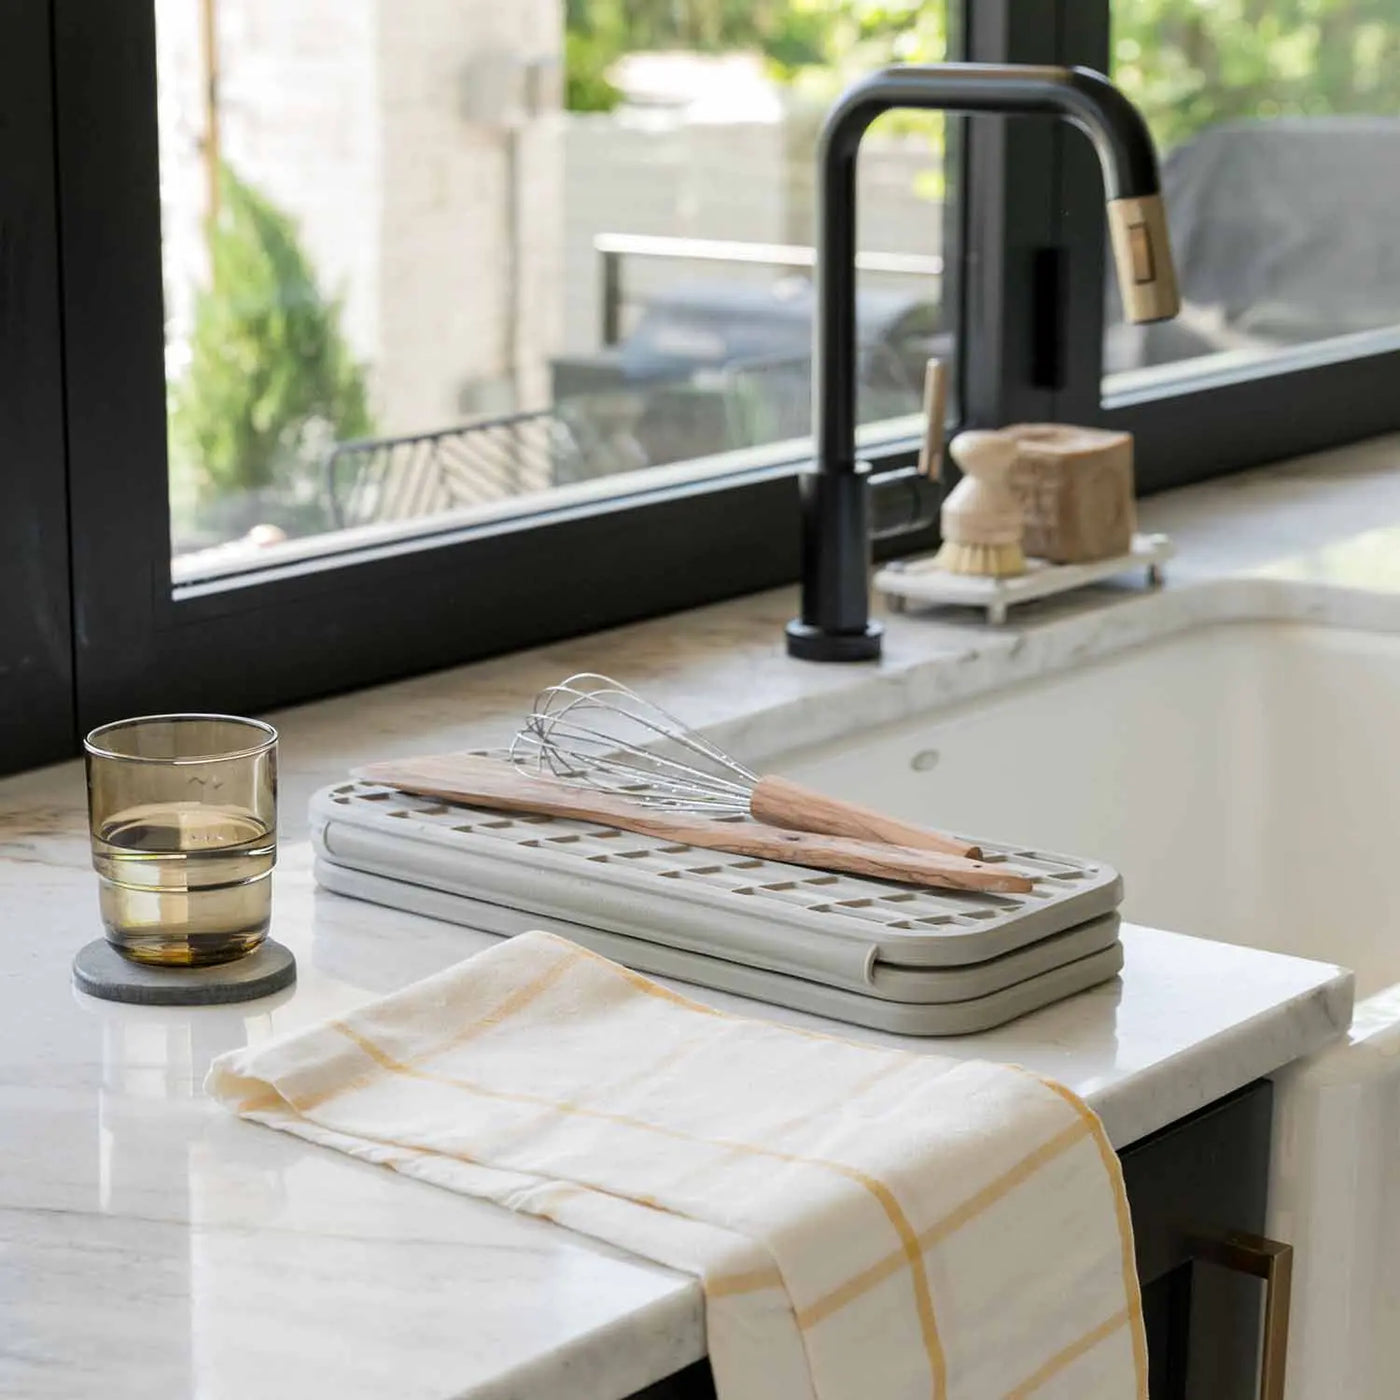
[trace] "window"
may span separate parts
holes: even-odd
[[[1121,322],[1111,289],[1104,359],[1109,391],[1224,367],[1249,366],[1311,345],[1346,352],[1371,342],[1400,343],[1400,251],[1393,234],[1400,221],[1400,6],[1393,0],[1190,3],[1182,0],[1115,0],[1111,15],[1112,75],[1145,112],[1163,160],[1163,179],[1183,299],[1178,319],[1145,328]]]
[[[920,377],[929,354],[952,358],[956,422],[1093,421],[1134,431],[1141,488],[1173,485],[1400,426],[1397,254],[1376,228],[1393,226],[1399,18],[1393,0],[975,0],[513,0],[24,0],[0,18],[0,252],[0,429],[8,500],[0,516],[0,769],[70,754],[81,729],[124,713],[183,708],[257,710],[792,581],[798,570],[798,478],[807,453],[815,132],[826,104],[854,76],[891,60],[1080,64],[1115,73],[1159,131],[1190,309],[1183,322],[1138,336],[1118,324],[1104,271],[1103,186],[1089,142],[1062,122],[890,114],[861,147],[859,404],[882,553],[935,545],[937,490],[915,475]]]
[[[1186,307],[1178,321],[1144,329],[1123,327],[1101,269],[1102,229],[1082,219],[1097,187],[1095,173],[1080,151],[1066,151],[1055,178],[1069,265],[1062,282],[1062,350],[1052,412],[1066,421],[1096,422],[1134,432],[1139,490],[1155,490],[1377,434],[1400,425],[1392,388],[1400,371],[1400,262],[1377,214],[1396,200],[1400,121],[1394,61],[1400,41],[1400,9],[1393,0],[1098,0],[1062,8],[1062,59],[1110,72],[1143,108],[1163,153],[1163,179]]]
[[[175,585],[431,530],[492,522],[664,483],[721,477],[762,449],[809,436],[814,215],[813,149],[822,114],[847,77],[893,58],[934,61],[947,53],[944,5],[640,5],[604,0],[517,0],[507,20],[479,2],[412,0],[155,0],[172,574]],[[927,358],[953,351],[941,276],[945,211],[941,118],[904,112],[883,118],[862,149],[861,420],[884,425],[918,412]]]

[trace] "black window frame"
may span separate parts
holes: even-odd
[[[61,337],[52,108],[49,0],[17,0],[6,9],[0,55],[0,272],[0,516],[0,771],[64,753],[72,744],[75,725]]]
[[[83,729],[125,713],[186,708],[257,711],[756,591],[797,578],[799,460],[781,460],[718,478],[650,489],[467,529],[431,529],[410,539],[174,588],[170,574],[154,20],[152,0],[19,0],[2,23],[0,152],[10,157],[0,202],[4,228],[28,230],[19,255],[29,295],[5,305],[0,355],[13,374],[0,389],[0,432],[10,445],[12,506],[0,520],[0,548],[41,536],[43,548],[22,554],[36,582],[30,588],[8,549],[0,558],[0,586],[19,576],[25,605],[0,638],[0,705],[0,772],[71,754]],[[1339,361],[1325,344],[1299,356],[1300,364],[1177,382],[1107,405],[1101,395],[1105,231],[1100,176],[1088,141],[1061,122],[980,118],[952,123],[946,255],[959,322],[955,399],[967,424],[1056,419],[1128,428],[1136,434],[1140,490],[1150,492],[1400,427],[1400,396],[1385,392],[1400,370],[1400,348]],[[975,61],[1109,65],[1110,0],[948,0],[956,53]],[[918,444],[911,436],[871,450],[881,519],[906,526],[876,547],[887,555],[935,545],[937,491],[912,475]]]

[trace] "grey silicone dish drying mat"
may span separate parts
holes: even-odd
[[[407,795],[366,781],[349,781],[318,792],[310,804],[313,838],[319,858],[333,865],[450,893],[546,920],[557,920],[872,996],[900,1000],[936,999],[910,993],[917,976],[1001,959],[1114,912],[1121,897],[1121,879],[1108,865],[984,842],[987,857],[1034,870],[1042,877],[1028,896],[927,890],[668,844],[588,823],[494,813]]]
[[[903,1035],[944,1036],[971,1034],[1000,1025],[1108,980],[1121,970],[1124,955],[1117,939],[1118,915],[1111,914],[992,962],[956,969],[919,971],[923,978],[958,979],[940,984],[943,994],[962,993],[961,998],[928,1002],[891,1000],[663,944],[550,917],[547,927],[611,959],[645,973],[666,977],[849,1023]],[[317,880],[328,890],[497,935],[511,936],[540,926],[541,917],[425,885],[398,880],[318,860],[315,867]],[[1022,963],[1020,978],[995,985],[1008,963]],[[997,989],[973,994],[974,988],[993,985]]]

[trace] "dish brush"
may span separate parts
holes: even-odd
[[[944,542],[934,559],[934,566],[958,574],[1000,578],[1018,576],[1027,570],[1021,542],[1024,532],[1023,506],[1011,482],[1019,453],[1015,439],[996,431],[968,430],[954,437],[947,448],[964,476],[942,504],[941,525]]]

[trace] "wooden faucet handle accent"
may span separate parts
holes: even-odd
[[[783,777],[762,776],[750,795],[750,811],[755,819],[774,826],[877,842],[980,860],[983,854],[979,846],[956,837],[892,818],[866,806],[833,798]]]

